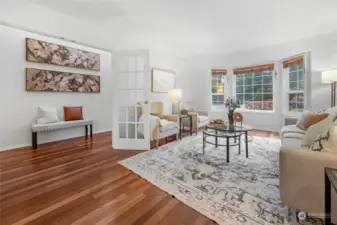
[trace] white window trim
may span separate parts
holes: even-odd
[[[231,92],[230,91],[231,86],[230,83],[231,83],[229,71],[223,67],[221,68],[213,68],[209,69],[208,75],[207,84],[208,93],[210,93],[209,102],[209,106],[210,112],[221,112],[226,110],[226,107],[215,107],[217,106],[213,105],[213,101],[212,96],[213,98],[212,87],[213,87],[212,82],[212,70],[227,70],[227,75],[225,75],[224,90],[224,94],[223,92],[224,97],[224,101],[225,103],[226,99]]]
[[[298,118],[302,115],[304,111],[308,110],[311,106],[311,53],[309,52],[305,52],[307,53],[303,53],[286,58],[281,60],[282,68],[282,79],[283,77],[282,89],[284,92],[282,95],[282,101],[283,115],[287,117],[294,118]],[[289,68],[283,68],[283,62],[286,60],[297,57],[299,56],[304,56],[304,107],[303,112],[293,112],[289,111],[289,95],[288,97],[289,91]]]

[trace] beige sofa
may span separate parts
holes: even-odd
[[[280,195],[282,203],[293,209],[317,215],[322,215],[324,212],[324,193],[325,189],[324,176],[324,167],[337,168],[337,155],[328,153],[312,151],[304,147],[301,147],[303,137],[306,132],[293,125],[282,128],[281,133],[282,146],[280,153]],[[337,225],[337,195],[332,192],[332,221]]]

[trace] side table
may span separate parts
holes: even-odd
[[[179,127],[180,125],[179,130],[179,135],[181,140],[182,138],[182,120],[184,119],[188,119],[189,117],[190,121],[190,134],[192,137],[192,116],[190,115],[179,115]]]
[[[335,192],[337,193],[337,169],[327,168],[325,168],[325,225],[331,225],[331,220],[332,216],[331,211],[331,200],[332,198],[331,193],[331,186],[333,187]]]

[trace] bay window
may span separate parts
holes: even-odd
[[[225,103],[225,85],[227,78],[227,71],[225,70],[212,70],[211,93],[212,91],[212,107],[215,108],[223,108]]]
[[[236,83],[236,97],[239,101],[242,108],[249,110],[254,110],[273,111],[273,80],[274,64],[266,64],[257,66],[240,68],[234,69],[234,75]]]

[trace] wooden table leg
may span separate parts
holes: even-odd
[[[192,127],[193,129],[192,122],[192,116],[190,116],[190,136],[194,135],[193,134],[193,132]]]
[[[38,145],[37,142],[38,144],[37,137],[37,132],[32,132],[32,143],[33,149],[35,149],[36,150]]]
[[[88,125],[85,125],[85,136],[87,139],[88,135]]]
[[[325,225],[331,225],[331,184],[330,180],[327,175],[326,172],[327,171],[324,171],[325,175]]]
[[[90,124],[90,136],[92,139],[93,135],[93,126],[94,125]]]

